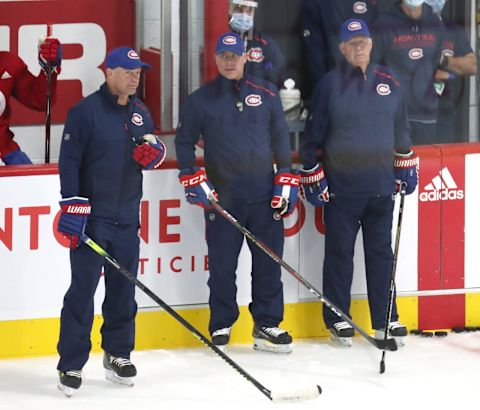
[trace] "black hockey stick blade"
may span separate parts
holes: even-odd
[[[128,280],[134,284],[172,316],[199,340],[212,350],[253,385],[263,394],[272,401],[296,401],[312,399],[318,397],[322,390],[319,386],[313,386],[302,390],[274,392],[268,389],[247,372],[214,344],[198,330],[180,315],[171,307],[140,281],[124,267],[121,265],[100,246],[93,240],[85,234],[82,234],[80,239],[93,250],[104,258],[111,265]]]
[[[381,340],[373,338],[347,315],[331,302],[319,291],[295,270],[281,258],[271,249],[265,244],[254,236],[251,232],[239,223],[236,218],[232,215],[219,204],[212,195],[210,199],[213,208],[239,230],[253,243],[277,263],[293,276],[313,294],[329,309],[343,320],[347,322],[365,338],[372,345],[381,350],[397,351],[398,347],[394,339]]]

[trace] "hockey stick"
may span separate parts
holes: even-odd
[[[401,228],[403,216],[405,198],[406,192],[405,193],[406,186],[402,183],[400,191],[400,201],[398,218],[394,249],[392,264],[390,287],[389,294],[388,305],[384,334],[384,340],[387,340],[388,335],[388,331],[393,307],[393,302],[395,290],[395,283],[396,271],[398,255],[400,240]],[[380,374],[383,374],[385,371],[385,360],[386,352],[383,350],[380,365]]]
[[[257,238],[248,230],[239,223],[234,216],[227,211],[212,198],[211,199],[211,204],[216,211],[231,223],[247,237],[252,242],[276,262],[279,264],[293,276],[312,293],[321,300],[324,305],[334,313],[352,326],[356,330],[372,345],[381,350],[385,350],[396,351],[398,347],[394,339],[380,340],[374,338],[369,335],[343,312],[329,300],[319,291],[282,259],[277,255],[270,248]]]
[[[48,164],[50,163],[50,152],[51,118],[51,67],[52,69],[50,62],[47,65],[47,79],[46,102],[46,107],[45,130],[45,163]],[[52,24],[48,22],[47,27],[47,38],[52,35]]]
[[[314,386],[297,391],[283,392],[274,392],[268,389],[248,373],[228,356],[192,325],[174,310],[126,269],[122,266],[99,245],[85,234],[81,234],[81,240],[96,252],[104,258],[127,279],[134,284],[145,293],[179,322],[197,338],[218,355],[239,373],[250,382],[262,393],[272,401],[290,401],[312,399],[318,397],[322,390],[320,386]]]

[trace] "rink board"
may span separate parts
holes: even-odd
[[[406,199],[397,275],[398,302],[401,319],[411,328],[434,329],[480,325],[480,305],[477,293],[480,288],[480,253],[477,248],[480,226],[480,188],[477,180],[480,173],[480,143],[417,148],[421,158],[419,189]],[[0,357],[50,354],[55,352],[62,299],[69,285],[70,276],[67,244],[55,229],[58,216],[59,183],[56,167],[0,167],[0,192],[4,193],[0,199],[0,256],[2,263],[2,285],[0,289]],[[208,276],[208,262],[202,209],[185,204],[175,169],[165,169],[145,173],[141,218],[141,261],[138,278],[167,303],[181,309],[188,319],[206,333],[208,318],[208,290],[206,283]],[[322,286],[323,239],[322,210],[303,203],[294,214],[285,220],[286,237],[284,259],[321,292]],[[137,289],[137,300],[140,310],[137,323],[137,348],[178,347],[198,343],[145,295]],[[283,278],[286,308],[284,325],[297,337],[326,336],[319,302],[288,273],[284,271]],[[245,308],[250,300],[250,260],[248,248],[243,246],[238,269],[238,301],[243,313],[235,328],[234,341],[247,344],[251,339],[251,320]],[[356,245],[352,314],[361,326],[370,331],[361,234]],[[95,298],[95,312],[99,315],[104,294],[102,279]],[[98,329],[102,319],[97,317],[92,339],[95,347],[99,345]],[[397,209],[391,235],[395,234]]]

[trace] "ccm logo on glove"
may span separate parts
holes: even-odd
[[[280,174],[282,175],[277,175],[275,179],[275,184],[289,185],[294,186],[299,186],[300,182],[300,180],[298,176],[294,176],[287,174]]]
[[[189,187],[194,186],[206,181],[207,180],[206,173],[203,171],[198,171],[197,173],[187,177],[181,178],[180,181],[184,188],[185,187]]]

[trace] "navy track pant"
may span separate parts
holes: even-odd
[[[239,230],[223,217],[213,210],[205,211],[206,228],[209,262],[209,274],[208,285],[210,290],[209,303],[211,314],[209,326],[210,333],[221,328],[232,326],[239,316],[239,311],[236,299],[236,272],[239,254],[245,237]],[[247,240],[252,257],[252,301],[249,306],[254,322],[261,326],[276,327],[283,319],[284,308],[283,299],[283,285],[281,281],[281,271],[280,266],[254,244]],[[232,201],[222,203],[226,210],[234,216],[242,226],[246,227],[254,236],[263,242],[278,255],[282,255],[284,242],[283,221],[274,221],[273,212],[269,201],[254,203]]]
[[[391,234],[394,204],[391,196],[349,198],[336,196],[324,207],[324,215],[326,228],[325,245],[325,255],[323,273],[323,294],[345,313],[349,314],[351,299],[351,289],[354,268],[353,261],[355,241],[360,227],[362,227],[364,251],[366,268],[367,289],[372,325],[373,329],[384,329],[387,309],[393,259],[391,244]],[[326,326],[330,329],[334,323],[342,320],[328,308],[324,307],[323,314]],[[391,317],[392,321],[398,320],[398,314],[394,303]]]
[[[91,346],[90,334],[92,326],[94,313],[94,297],[103,267],[105,275],[105,297],[102,307],[102,311],[104,322],[101,328],[102,342],[101,346],[104,350],[113,355],[125,358],[129,358],[134,347],[135,327],[135,317],[137,310],[137,305],[135,301],[135,286],[86,244],[81,243],[76,250],[71,250],[70,257],[72,277],[70,286],[65,296],[61,317],[60,337],[57,348],[60,358],[57,369],[62,371],[75,370],[81,370],[88,359]],[[138,225],[114,225],[109,223],[89,220],[86,233],[132,274],[136,276],[138,268],[139,248]]]

